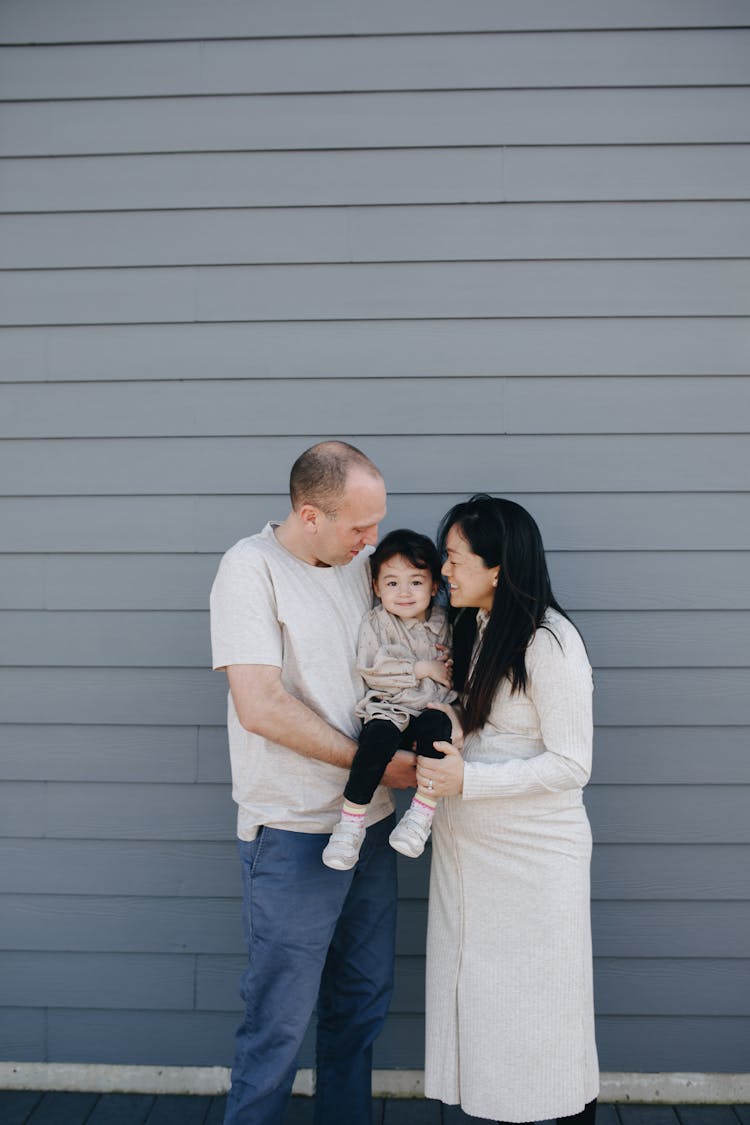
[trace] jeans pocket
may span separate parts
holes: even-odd
[[[251,876],[255,874],[263,847],[264,837],[266,833],[265,826],[260,826],[254,839],[250,841],[239,841],[239,849],[241,861],[248,874]]]

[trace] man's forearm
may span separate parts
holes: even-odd
[[[235,666],[227,669],[231,692],[240,723],[248,730],[306,757],[314,758],[346,769],[350,767],[356,748],[355,742],[329,724],[303,703],[287,692],[279,681],[266,676],[249,675],[244,666]]]

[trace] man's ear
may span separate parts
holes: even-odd
[[[296,513],[302,522],[304,530],[309,534],[314,534],[316,533],[321,514],[319,509],[315,505],[308,503],[303,503]]]

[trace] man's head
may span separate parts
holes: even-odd
[[[309,558],[318,565],[331,566],[348,564],[366,545],[377,543],[378,525],[385,515],[386,505],[385,486],[380,472],[371,460],[355,447],[340,441],[325,441],[305,451],[293,465],[290,477],[290,492],[293,512],[299,524]]]

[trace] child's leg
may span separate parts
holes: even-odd
[[[391,834],[390,843],[399,852],[412,858],[420,856],[431,831],[432,819],[437,803],[428,790],[418,789],[413,798],[410,807]],[[435,749],[433,745],[434,741],[450,741],[452,728],[450,720],[444,712],[427,709],[411,721],[403,737],[416,743],[417,754],[434,758],[444,758],[444,753]]]
[[[353,760],[348,781],[344,793],[345,801],[357,806],[369,805],[387,767],[397,750],[402,736],[398,727],[392,722],[382,719],[374,719],[364,724],[360,735],[358,749]]]
[[[450,741],[452,730],[451,720],[443,711],[426,709],[413,720],[411,725],[416,739],[417,753],[423,756],[438,759],[445,757],[444,753],[435,749],[433,743],[437,741]],[[428,811],[431,818],[437,802],[428,789],[419,788],[411,804]]]
[[[383,775],[388,764],[397,750],[401,736],[399,728],[388,720],[375,719],[365,724],[360,735],[358,749],[353,760],[348,781],[344,793],[345,798],[340,821],[336,824],[322,855],[323,862],[328,866],[340,870],[349,870],[356,864],[365,833],[364,824],[366,810]]]
[[[444,753],[435,749],[433,743],[437,741],[451,741],[452,727],[450,718],[443,711],[430,709],[426,709],[413,720],[411,725],[416,738],[418,755],[439,759],[445,757]]]

